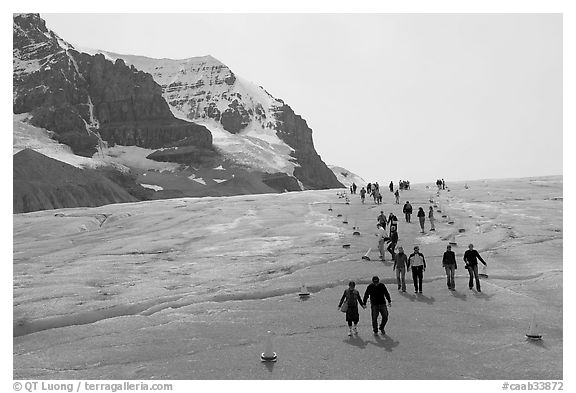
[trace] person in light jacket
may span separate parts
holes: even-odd
[[[365,309],[366,307],[359,293],[355,288],[355,282],[350,280],[349,286],[344,292],[342,296],[338,305],[339,311],[345,300],[348,305],[346,312],[346,319],[349,329],[348,336],[352,336],[352,334],[358,334],[357,327],[359,320],[358,303]]]
[[[423,273],[426,268],[426,264],[425,259],[423,254],[419,252],[419,246],[414,246],[414,252],[409,256],[408,261],[409,266],[411,266],[412,272],[413,282],[414,280],[415,293],[422,294],[422,287]]]

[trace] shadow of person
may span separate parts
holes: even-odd
[[[483,292],[472,291],[475,297],[485,300],[486,301],[492,300],[490,299],[495,295],[493,294],[487,294]]]
[[[367,343],[361,337],[357,336],[352,336],[342,340],[347,344],[355,346],[361,349],[363,349],[366,347]]]
[[[416,295],[411,294],[407,292],[400,292],[400,295],[404,297],[413,302],[416,300]]]
[[[379,335],[374,337],[376,341],[373,343],[371,342],[369,343],[383,348],[388,352],[392,352],[394,348],[398,346],[400,341],[396,341],[389,336],[388,335],[384,335],[384,336]]]
[[[450,291],[453,297],[454,297],[461,300],[466,301],[467,299],[467,297],[465,293],[458,292],[457,290],[453,290],[455,291]]]
[[[427,304],[432,304],[435,302],[435,298],[433,297],[429,297],[422,295],[424,294],[419,294],[416,298],[417,301],[426,303]]]

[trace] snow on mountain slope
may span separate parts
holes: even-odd
[[[289,154],[295,150],[278,137],[276,130],[279,122],[274,115],[284,104],[282,100],[274,98],[261,87],[235,75],[227,66],[211,56],[196,57],[182,60],[162,59],[154,59],[140,56],[124,55],[85,48],[80,49],[85,52],[91,54],[101,53],[107,58],[113,61],[119,58],[138,69],[152,74],[156,82],[162,86],[164,97],[169,104],[175,116],[185,120],[191,120],[208,128],[212,133],[214,146],[225,156],[241,164],[267,173],[282,172],[293,176],[295,166],[299,166]]]
[[[351,172],[344,168],[337,166],[332,165],[328,165],[329,169],[333,171],[337,178],[339,182],[340,182],[347,187],[350,187],[354,183],[359,187],[366,186],[367,182],[359,176]]]

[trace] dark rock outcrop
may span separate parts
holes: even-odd
[[[50,209],[76,207],[94,207],[113,203],[132,202],[139,199],[130,194],[127,190],[108,177],[119,179],[131,187],[133,192],[140,193],[142,198],[145,199],[147,191],[119,173],[107,169],[107,176],[104,176],[96,170],[80,169],[60,161],[50,158],[30,149],[25,149],[13,156],[13,213],[19,213]]]
[[[284,105],[274,114],[280,123],[277,128],[277,136],[294,149],[291,155],[295,158],[300,166],[294,169],[294,176],[300,180],[307,188],[314,189],[318,189],[339,188],[344,186],[337,179],[335,175],[322,160],[315,150],[311,130],[304,119],[294,113],[288,105]]]
[[[128,66],[120,59],[113,63],[100,54],[94,56],[78,52],[54,33],[46,28],[45,22],[36,14],[16,14],[14,18],[13,40],[14,44],[13,113],[32,113],[31,124],[54,131],[58,141],[70,145],[77,155],[91,156],[96,152],[100,135],[106,141],[149,148],[159,148],[167,144],[186,139],[191,145],[208,148],[212,145],[212,134],[204,127],[175,118],[162,95],[162,89],[154,80],[151,75]]]

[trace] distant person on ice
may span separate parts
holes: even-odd
[[[357,186],[353,181],[352,186],[352,193],[355,194],[356,194]]]
[[[419,207],[419,209],[417,215],[418,216],[421,229],[421,233],[424,233],[425,215],[426,215],[422,207]]]
[[[428,216],[430,223],[431,227],[430,231],[435,231],[435,227],[434,222],[435,221],[433,207],[431,206],[430,205],[429,210]]]
[[[411,215],[413,210],[411,205],[410,204],[407,200],[403,208],[403,212],[405,215],[405,219],[407,223],[410,223]]]
[[[469,248],[464,254],[464,260],[469,273],[469,289],[472,290],[474,281],[475,279],[477,292],[481,292],[480,282],[478,274],[478,259],[486,266],[487,266],[486,262],[482,258],[478,252],[478,251],[473,248],[473,244],[469,244]]]
[[[447,285],[448,289],[454,291],[455,289],[455,271],[457,268],[455,254],[451,249],[451,245],[447,245],[446,253],[444,252],[442,261],[442,265],[445,269],[447,278]]]
[[[380,204],[380,195],[379,188],[375,187],[373,191],[373,196],[375,204]]]
[[[408,257],[408,265],[411,266],[412,271],[412,275],[415,289],[415,293],[422,294],[422,288],[423,272],[425,271],[426,265],[425,259],[423,254],[419,252],[419,247],[415,245],[414,252]]]
[[[388,291],[385,285],[379,281],[379,277],[375,275],[372,279],[372,283],[368,285],[364,295],[363,301],[365,304],[369,296],[370,298],[371,307],[372,325],[374,334],[378,336],[378,328],[383,335],[385,335],[385,326],[388,320],[388,311],[386,305],[386,299],[388,302],[388,306],[391,307],[391,299]],[[378,327],[378,317],[380,313],[383,316],[380,324]]]
[[[346,312],[346,319],[349,329],[348,336],[352,336],[352,334],[358,334],[357,327],[359,321],[358,302],[365,310],[365,302],[363,302],[359,293],[355,288],[355,282],[350,280],[349,284],[349,288],[345,290],[342,296],[338,305],[339,311],[342,305],[346,300],[348,306]]]
[[[365,201],[366,190],[365,190],[363,186],[360,191],[361,202],[364,203]]]
[[[389,188],[390,192],[393,192],[394,190],[393,182],[391,181],[389,185]]]
[[[396,204],[400,204],[400,195],[398,189],[394,192],[395,198],[395,202]]]
[[[402,246],[398,246],[398,252],[394,260],[393,271],[396,271],[396,275],[398,288],[399,291],[406,292],[405,275],[406,272],[409,267],[408,259],[404,251]]]

